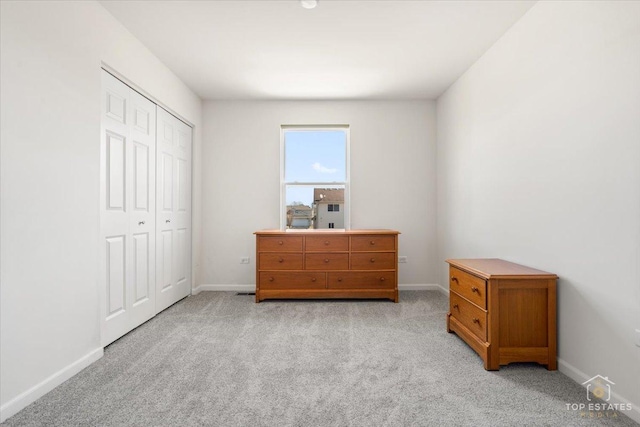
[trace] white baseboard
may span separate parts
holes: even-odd
[[[192,295],[196,295],[204,291],[224,291],[247,292],[255,292],[255,284],[244,285],[240,284],[204,284],[198,286],[192,290]],[[436,290],[448,296],[448,289],[446,289],[437,284],[399,284],[398,287],[400,291],[407,290]]]
[[[224,291],[247,292],[255,292],[255,284],[204,284],[198,286],[192,290],[192,295],[196,295],[201,292],[206,291]]]
[[[448,290],[437,284],[399,284],[397,288],[401,291],[412,290],[435,290],[440,292],[448,296],[449,292]]]
[[[104,352],[102,347],[96,349],[74,362],[55,373],[43,381],[26,391],[16,397],[0,407],[0,422],[3,422],[55,388],[69,379],[91,364],[98,360],[103,356]]]
[[[558,358],[558,370],[565,375],[576,382],[581,385],[585,382],[591,379],[594,375],[588,375],[562,359]],[[618,412],[622,413],[632,419],[636,422],[640,423],[640,407],[634,404],[614,391],[611,391],[611,398],[609,403],[628,405],[631,405],[632,409]]]

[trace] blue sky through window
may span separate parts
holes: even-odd
[[[285,182],[344,182],[346,178],[346,136],[344,131],[285,131]]]
[[[312,131],[304,130],[286,130],[285,135],[285,182],[290,183],[342,183],[346,181],[346,132],[338,130],[316,130]],[[286,186],[286,204],[288,205],[294,202],[301,202],[309,206],[311,205],[313,196],[313,186]],[[332,185],[328,184],[314,187],[331,188],[344,188],[344,185]]]

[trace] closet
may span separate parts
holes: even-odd
[[[191,293],[191,160],[192,128],[102,69],[100,164],[100,260],[101,318],[102,346],[107,345]]]

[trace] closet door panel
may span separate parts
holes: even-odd
[[[135,327],[156,315],[155,302],[155,189],[156,113],[156,105],[135,91],[130,88],[130,98],[131,110],[129,126],[131,138],[129,146],[131,153],[131,159],[128,163],[130,167],[130,201],[131,211],[129,215],[129,228],[131,235],[130,279],[129,296],[131,303],[131,328]]]
[[[125,158],[126,140],[125,136],[116,134],[108,131],[105,136],[106,138],[106,147],[107,157],[106,161],[107,175],[107,189],[106,194],[107,198],[106,205],[109,210],[114,211],[120,211],[124,212],[125,206],[125,198],[126,172],[125,168],[126,162]]]
[[[139,211],[148,212],[150,207],[150,191],[149,187],[150,183],[149,169],[150,165],[149,156],[149,147],[137,142],[134,145],[134,157],[133,161],[135,170],[134,173],[134,210]]]
[[[191,289],[191,145],[192,129],[184,123],[158,106],[158,138],[157,154],[158,158],[157,179],[158,184],[157,195],[158,206],[157,217],[157,234],[163,238],[158,243],[158,277],[163,276],[157,283],[158,300],[156,305],[158,312],[190,294]]]
[[[126,256],[125,245],[126,237],[122,235],[110,237],[106,239],[107,247],[107,302],[108,306],[107,311],[107,319],[111,319],[121,314],[125,314],[126,290],[125,257]]]
[[[151,239],[150,233],[142,233],[133,235],[134,243],[134,269],[135,284],[134,289],[135,293],[134,298],[134,305],[138,305],[143,304],[148,301],[155,289],[151,285],[152,264],[151,249],[150,243]]]
[[[102,327],[102,345],[108,344],[155,315],[155,302],[153,285],[155,278],[155,105],[104,70],[102,80],[102,107],[100,153],[100,240],[100,286],[103,295],[101,307]]]

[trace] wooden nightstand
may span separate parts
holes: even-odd
[[[449,275],[450,297],[450,310],[447,316],[447,332],[454,332],[478,353],[483,360],[485,369],[490,370],[498,370],[500,365],[504,365],[514,362],[536,362],[546,366],[550,370],[557,370],[556,351],[556,287],[557,275],[498,259],[449,259],[450,271]]]

